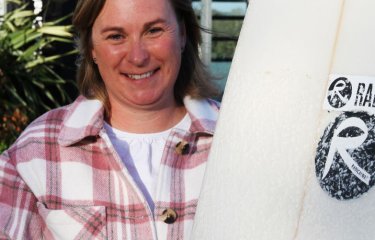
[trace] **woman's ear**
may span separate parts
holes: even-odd
[[[94,50],[94,48],[92,48],[91,51],[91,55],[92,59],[96,59],[96,54]]]
[[[91,56],[94,63],[97,64],[97,58],[96,53],[93,47],[91,51]]]

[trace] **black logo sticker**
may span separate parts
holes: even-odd
[[[357,198],[369,190],[375,183],[375,117],[365,112],[345,112],[339,116],[326,128],[318,146],[315,161],[316,174],[321,188],[327,192],[331,196],[337,199],[342,200]]]
[[[339,77],[332,82],[328,90],[328,94],[327,99],[329,104],[334,108],[340,108],[346,105],[350,99],[352,95],[352,85],[350,81],[345,77]]]

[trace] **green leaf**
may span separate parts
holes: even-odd
[[[50,91],[46,91],[45,94],[49,100],[55,104],[56,105],[58,105],[58,103],[52,95]]]
[[[64,102],[68,100],[68,99],[70,100],[69,96],[66,94],[65,95],[65,91],[62,87],[62,85],[57,85],[57,88],[61,97],[62,97],[62,99]]]
[[[14,97],[19,101],[19,103],[23,105],[23,106],[27,106],[26,102],[21,98],[17,92],[17,91],[13,85],[6,85],[3,87],[7,88],[7,89],[13,96]]]
[[[44,26],[36,30],[40,33],[42,33],[56,36],[67,37],[72,37],[73,35],[68,31],[72,28],[69,26]]]
[[[15,50],[24,46],[30,42],[42,36],[42,34],[32,29],[30,29],[23,32],[17,32],[17,34],[13,36],[12,35],[11,42],[13,46]]]
[[[6,38],[8,34],[7,31],[3,30],[0,30],[0,40],[1,42],[5,40],[2,40]]]
[[[13,22],[8,21],[4,21],[4,25],[5,24],[7,28],[10,28],[8,29],[12,32],[16,31],[16,27],[11,23]]]
[[[71,38],[55,37],[48,37],[48,39],[52,42],[61,42],[68,43],[72,43],[75,41]]]
[[[70,14],[69,14],[54,21],[45,22],[44,25],[47,26],[55,26],[59,24],[60,23],[73,15],[72,13]]]
[[[22,3],[22,1],[20,0],[6,0],[7,3],[14,3],[18,5],[21,5]]]
[[[15,14],[13,14],[9,17],[8,21],[16,19],[24,18],[34,16],[36,15],[32,12],[34,11],[27,10],[23,10],[25,11],[18,11],[13,13]]]
[[[41,39],[41,40],[32,45],[23,52],[21,53],[17,59],[18,60],[30,60],[34,57],[37,50],[42,48],[49,43],[44,39]]]
[[[77,50],[74,50],[67,52],[63,54],[60,54],[47,57],[41,56],[40,56],[35,60],[30,62],[25,65],[26,68],[32,68],[36,66],[37,65],[44,63],[52,62],[62,57],[70,55],[77,53]]]
[[[43,65],[44,69],[50,74],[52,75],[55,80],[53,80],[59,82],[57,83],[65,84],[67,81],[62,78],[54,71],[49,67],[47,65]]]
[[[36,86],[37,86],[42,89],[45,89],[45,85],[37,80],[35,79],[31,82]]]

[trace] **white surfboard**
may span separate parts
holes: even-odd
[[[375,191],[374,184],[375,146],[372,141],[375,137],[374,123],[375,65],[375,0],[251,0],[248,8],[223,99],[222,107],[195,220],[192,239],[320,239],[375,239]]]

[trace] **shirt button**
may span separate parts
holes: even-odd
[[[184,141],[181,141],[177,143],[175,149],[176,153],[180,155],[183,155],[188,153],[190,147],[188,142]]]
[[[162,221],[163,221],[168,224],[171,224],[175,222],[176,221],[178,217],[176,211],[170,208],[164,210],[161,216]]]

